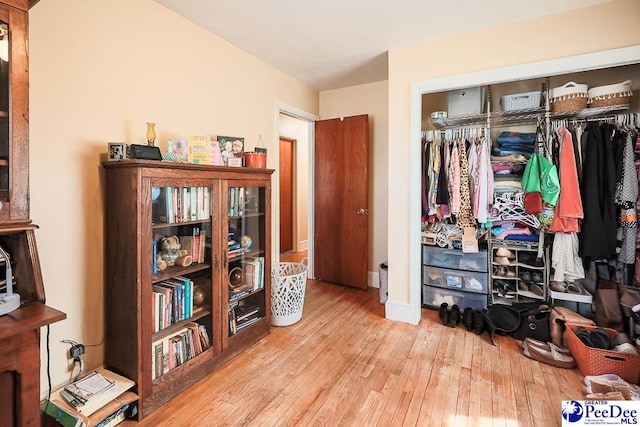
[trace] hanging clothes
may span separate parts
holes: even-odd
[[[450,208],[451,214],[456,216],[460,213],[461,203],[461,195],[460,188],[461,178],[460,180],[461,172],[460,168],[459,145],[457,141],[453,141],[451,150],[449,170],[449,175],[448,177],[450,185],[449,189],[450,191]]]
[[[615,189],[615,170],[611,145],[611,137],[612,127],[608,124],[599,125],[594,122],[589,122],[586,131],[587,137],[583,169],[584,178],[582,192],[584,204],[584,218],[582,229],[581,255],[588,260],[597,259],[612,259],[616,254],[616,223],[615,208],[613,201]]]
[[[635,253],[637,222],[635,204],[638,197],[638,181],[636,175],[633,146],[634,146],[635,135],[631,132],[619,132],[619,138],[620,142],[623,146],[622,152],[621,179],[616,194],[616,203],[620,209],[620,223],[618,233],[618,237],[620,241],[620,251],[618,255],[618,261],[624,263],[631,264],[635,263]]]
[[[460,211],[457,217],[457,225],[460,227],[475,227],[476,223],[472,210],[469,186],[469,175],[466,148],[466,144],[464,140],[460,140],[459,146],[460,166],[460,192],[461,202]]]
[[[573,145],[573,138],[571,132],[565,128],[560,128],[558,132],[562,139],[560,150],[560,192],[554,213],[554,217],[550,229],[555,232],[566,233],[574,233],[580,231],[579,219],[583,219],[583,209],[578,180],[575,155]]]

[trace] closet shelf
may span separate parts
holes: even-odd
[[[436,119],[432,119],[433,125],[438,129],[450,129],[465,126],[482,126],[488,123],[492,125],[524,123],[534,123],[539,119],[544,119],[548,113],[543,107],[497,112],[466,116]],[[579,110],[556,112],[549,112],[548,116],[551,120],[562,119],[570,119],[579,120],[600,118],[611,114],[620,111],[628,110],[629,106],[628,104],[614,106],[590,108]]]

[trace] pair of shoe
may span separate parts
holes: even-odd
[[[562,368],[570,369],[576,366],[575,360],[568,349],[557,346],[552,343],[547,343],[527,337],[523,342],[522,346],[524,355],[532,359],[543,363]]]
[[[515,298],[516,294],[515,288],[509,283],[505,281],[499,280],[495,280],[493,283],[493,290],[499,297],[504,298]]]
[[[496,263],[503,266],[511,266],[516,264],[512,263],[510,258],[506,257],[499,256],[495,256],[493,260],[494,262],[495,263]]]
[[[455,328],[460,321],[460,316],[461,314],[459,306],[457,304],[453,304],[449,310],[448,303],[441,303],[439,310],[439,317],[443,325]]]
[[[507,267],[500,265],[494,269],[493,275],[496,276],[510,278],[514,278],[517,276],[516,275],[515,271]]]
[[[620,392],[625,400],[640,400],[640,386],[629,383],[617,375],[613,374],[602,374],[604,375],[590,376],[585,376],[584,380],[587,395],[597,393],[605,393]]]
[[[501,247],[496,250],[495,256],[498,257],[504,257],[510,259],[515,259],[515,254],[511,251],[505,248],[503,248]]]
[[[518,284],[518,293],[523,296],[531,298],[539,299],[544,297],[544,289],[537,284],[532,282],[528,282],[520,281]]]
[[[520,272],[519,277],[522,281],[526,282],[543,283],[544,281],[542,272],[534,271],[526,271],[526,270]]]
[[[565,293],[578,294],[578,295],[583,293],[579,285],[575,282],[567,282],[553,281],[549,284],[550,289],[556,292]]]
[[[520,263],[532,267],[544,267],[544,261],[537,258],[537,252],[523,252],[519,252],[518,261]]]

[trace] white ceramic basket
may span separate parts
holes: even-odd
[[[288,326],[298,322],[302,316],[307,277],[307,269],[308,259],[305,257],[300,263],[288,262],[281,262],[272,268],[271,305],[272,310],[271,323],[274,326]]]

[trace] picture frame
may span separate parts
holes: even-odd
[[[129,158],[128,153],[129,146],[125,143],[117,142],[108,142],[108,160],[111,161],[125,160],[125,159]]]
[[[224,136],[219,135],[217,138],[221,152],[224,165],[226,166],[230,166],[228,160],[231,158],[240,158],[240,166],[242,166],[242,160],[244,153],[244,137]],[[233,161],[235,167],[237,165],[237,161]]]

